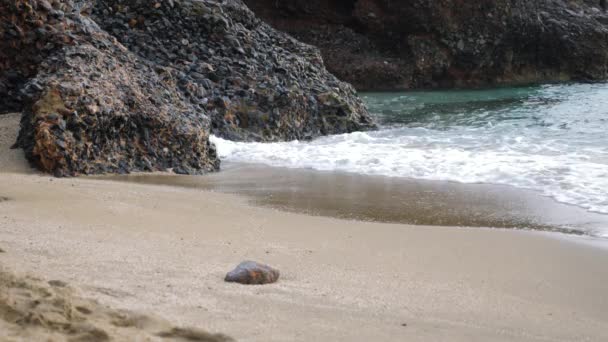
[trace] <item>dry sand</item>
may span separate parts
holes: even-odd
[[[505,230],[430,227],[350,221],[302,215],[251,206],[243,197],[194,189],[113,182],[89,179],[55,179],[45,176],[17,173],[3,165],[14,173],[0,173],[0,195],[9,199],[0,203],[0,263],[9,269],[47,279],[60,279],[79,291],[79,295],[114,308],[162,316],[178,326],[196,326],[212,332],[221,332],[243,341],[608,341],[608,250],[601,241],[550,233]],[[250,258],[279,268],[283,275],[277,284],[251,287],[223,283],[223,275],[241,261]]]
[[[0,240],[0,296],[0,341],[76,341],[97,342],[113,340],[120,341],[189,341],[218,342],[233,341],[233,339],[222,334],[210,334],[197,328],[179,327],[153,314],[143,314],[130,311],[113,309],[94,300],[83,298],[77,289],[62,280],[46,280],[33,275],[16,274],[13,270],[27,270],[19,263],[6,262],[10,255],[4,240]],[[11,150],[10,146],[15,142],[20,118],[19,114],[0,115],[0,205],[14,200],[3,193],[7,188],[6,181],[14,181],[19,185],[20,179],[4,178],[7,174],[20,175],[28,175],[34,178],[41,178],[28,165],[21,150]],[[0,235],[10,234],[10,228],[5,222],[10,216],[5,214],[0,225]],[[18,239],[25,238],[17,233],[12,238]]]
[[[19,128],[20,114],[6,114],[4,115],[0,114],[0,172],[9,172],[32,173],[32,171],[26,161],[22,149],[9,149],[16,141]]]
[[[108,341],[112,339],[122,341],[153,341],[160,340],[216,342],[234,341],[230,338],[219,334],[213,335],[197,329],[175,327],[165,320],[127,311],[112,310],[94,301],[81,298],[64,281],[52,280],[45,283],[40,279],[24,276],[18,277],[11,273],[0,269],[0,341],[58,341],[67,340],[71,341],[96,342]]]

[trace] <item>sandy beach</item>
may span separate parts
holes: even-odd
[[[245,196],[256,205],[316,216],[325,216],[353,220],[433,226],[482,227],[528,229],[583,234],[599,237],[608,237],[608,215],[591,212],[576,206],[560,203],[537,192],[503,185],[483,184],[467,184],[443,181],[428,181],[395,177],[389,177],[333,171],[320,171],[305,169],[272,167],[258,164],[234,163],[223,163],[222,172],[209,174],[204,177],[176,175],[165,173],[96,176],[95,179],[198,189]]]
[[[31,172],[17,151],[7,150],[17,131],[17,116],[0,116],[0,198],[0,249],[0,263],[5,271],[43,283],[52,279],[63,282],[103,318],[107,310],[126,310],[162,320],[168,326],[188,326],[228,335],[240,341],[608,341],[608,267],[608,249],[602,240],[547,232],[377,223],[307,215],[252,205],[247,197],[205,189],[79,178],[58,179]],[[278,284],[250,287],[224,283],[224,274],[243,260],[255,260],[277,267],[282,274]],[[124,331],[100,318],[95,321],[118,340],[129,339]],[[9,326],[7,338],[17,339],[33,332],[29,326]]]

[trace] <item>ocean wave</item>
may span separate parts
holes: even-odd
[[[522,188],[536,190],[561,202],[576,205],[595,212],[608,213],[608,165],[594,162],[591,157],[578,153],[561,154],[549,146],[542,148],[534,147],[550,154],[526,154],[511,148],[491,150],[477,150],[464,147],[448,146],[450,142],[440,138],[436,139],[425,136],[390,136],[383,132],[356,133],[327,137],[310,142],[295,141],[282,143],[246,143],[229,141],[216,137],[212,138],[222,159],[227,161],[264,164],[278,167],[301,168],[329,171],[343,171],[363,174],[473,183],[503,184]],[[525,138],[519,137],[511,143],[525,144]]]
[[[402,94],[374,94],[363,96],[370,108],[386,125],[384,129],[372,132],[360,132],[324,137],[308,142],[295,141],[276,143],[246,143],[229,141],[216,137],[212,138],[222,159],[227,161],[268,164],[272,166],[348,172],[419,179],[507,185],[535,190],[560,202],[571,204],[599,213],[608,213],[608,115],[604,104],[608,95],[608,85],[562,85],[523,89],[510,90],[453,92],[446,93],[436,92],[416,93],[406,96]]]

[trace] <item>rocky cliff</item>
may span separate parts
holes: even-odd
[[[328,69],[343,80],[353,83],[358,89],[397,89],[484,86],[574,80],[591,81],[607,79],[608,73],[608,17],[602,8],[606,3],[599,0],[393,0],[244,0],[256,13],[277,28],[290,33],[301,40],[321,48]]]
[[[341,82],[325,70],[320,53],[315,49],[271,28],[256,18],[240,0],[219,1],[205,0],[162,0],[152,1],[130,0],[0,0],[0,111],[23,111],[22,128],[16,145],[24,149],[29,160],[37,167],[58,176],[107,172],[149,171],[172,169],[179,173],[200,173],[219,169],[219,163],[214,146],[208,142],[210,132],[234,140],[271,141],[293,139],[307,139],[321,135],[373,128],[372,120],[351,86]]]

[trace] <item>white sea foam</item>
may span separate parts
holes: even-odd
[[[487,104],[446,113],[430,108],[422,123],[402,124],[372,132],[360,132],[319,138],[311,142],[257,143],[239,143],[212,137],[221,158],[227,161],[268,164],[272,166],[353,172],[357,173],[431,180],[443,180],[470,183],[504,184],[538,191],[561,202],[576,205],[595,212],[608,213],[608,121],[598,109],[608,92],[608,86],[598,87],[570,88],[560,86],[542,88],[534,93],[505,106],[495,105],[489,109]],[[411,101],[400,96],[398,101]],[[381,101],[394,106],[391,101]]]
[[[396,134],[393,130],[367,133],[354,133],[322,138],[309,143],[296,141],[281,143],[243,143],[214,138],[221,158],[226,161],[260,163],[273,166],[354,172],[358,173],[432,180],[444,180],[471,183],[505,184],[539,191],[561,202],[577,205],[592,211],[608,213],[608,165],[599,163],[580,153],[560,153],[550,146],[528,148],[542,151],[550,155],[523,153],[519,151],[526,143],[525,137],[518,137],[507,146],[490,150],[477,150],[454,144],[448,139],[431,135]],[[472,143],[478,140],[473,137],[461,137],[462,141],[470,139]]]

